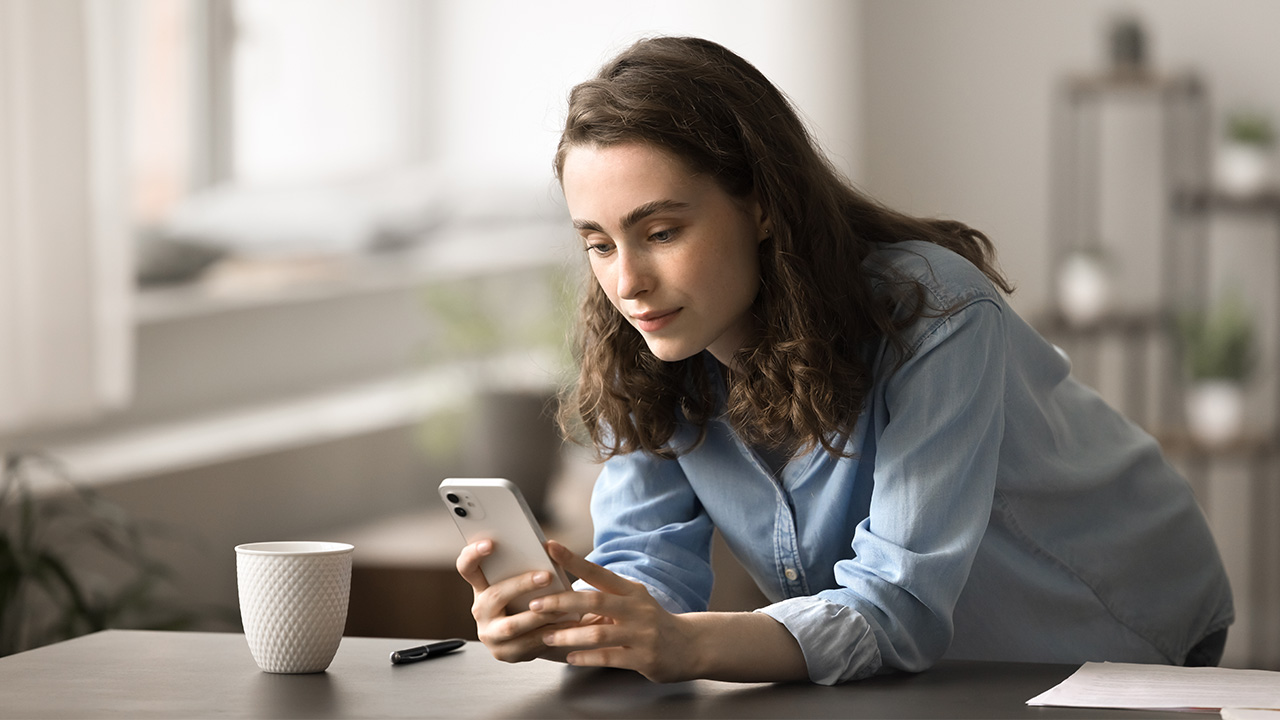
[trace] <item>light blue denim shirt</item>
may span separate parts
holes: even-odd
[[[912,241],[885,247],[866,262],[872,273],[904,275],[922,282],[931,305],[948,311],[918,320],[909,330],[910,359],[894,372],[895,356],[885,343],[873,358],[874,386],[841,458],[818,449],[788,462],[777,477],[722,419],[711,423],[704,443],[673,461],[638,452],[607,461],[591,499],[596,543],[590,559],[643,584],[672,613],[705,610],[711,590],[710,541],[714,525],[772,604],[759,610],[784,624],[802,647],[811,680],[828,685],[864,677],[886,668],[919,671],[944,658],[1076,663],[1101,660],[1178,664],[1197,641],[1233,620],[1230,588],[1215,543],[1187,483],[1166,463],[1155,441],[1072,377],[1068,360],[1016,315],[982,273],[960,257],[936,245]],[[686,427],[672,441],[678,445],[693,437]]]

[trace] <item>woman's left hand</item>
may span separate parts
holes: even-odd
[[[579,614],[587,624],[549,631],[542,639],[547,646],[568,650],[567,660],[571,665],[624,668],[637,671],[653,681],[668,682],[698,677],[697,653],[694,644],[695,627],[682,616],[670,613],[660,606],[643,585],[626,579],[577,555],[561,544],[551,541],[547,546],[552,559],[566,570],[600,591],[563,593],[536,599],[531,604],[531,609],[541,612]]]

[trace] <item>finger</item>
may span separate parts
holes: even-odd
[[[534,612],[524,612],[494,621],[490,626],[492,637],[506,639],[529,638],[541,645],[544,638],[559,631],[576,626],[576,621],[570,621],[562,620],[560,615],[551,615]]]
[[[495,624],[478,632],[478,636],[494,657],[505,662],[522,662],[534,659],[547,651],[547,647],[542,643],[540,633],[536,632],[513,636],[505,635]]]
[[[490,587],[480,567],[481,560],[493,552],[493,542],[487,539],[470,544],[463,548],[458,557],[456,563],[457,571],[474,589],[478,593]]]
[[[549,648],[542,641],[547,633],[573,626],[572,622],[551,622],[535,613],[527,612],[497,620],[484,626],[478,637],[490,650],[494,657],[509,662],[517,662],[545,656]]]
[[[626,669],[639,671],[638,663],[634,662],[625,649],[615,646],[571,651],[565,657],[567,664],[582,667],[602,667]]]
[[[652,646],[631,646],[620,643],[606,644],[597,647],[571,648],[566,647],[558,649],[564,651],[564,658],[567,663],[575,666],[592,667],[609,667],[633,670],[656,682],[668,682],[689,679],[689,671],[681,668],[679,662],[673,663],[667,653]]]
[[[604,618],[611,618],[613,614],[609,606],[613,602],[619,600],[621,596],[594,590],[572,591],[552,594],[534,598],[529,601],[529,610],[541,613],[558,616],[567,615],[574,615],[579,617],[596,616]]]
[[[477,621],[494,619],[508,615],[507,609],[517,598],[550,586],[553,579],[551,573],[544,571],[536,571],[521,574],[494,584],[477,594],[473,606],[473,615]]]
[[[637,584],[583,558],[556,541],[548,541],[547,546],[548,553],[555,562],[566,570],[597,589],[610,593],[622,595],[631,594],[636,588]]]
[[[563,647],[568,649],[581,650],[628,645],[630,640],[627,629],[617,624],[605,623],[606,624],[574,625],[566,627],[551,627],[545,628],[541,639],[544,644],[550,647]]]

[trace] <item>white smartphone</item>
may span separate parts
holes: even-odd
[[[546,551],[544,534],[518,487],[505,478],[448,478],[439,485],[439,493],[467,545],[486,538],[494,541],[494,552],[482,560],[481,566],[487,581],[492,584],[520,574],[543,569],[551,573],[552,581],[549,586],[516,598],[508,607],[509,612],[521,612],[528,609],[528,603],[532,598],[570,590],[570,584],[564,572],[551,560]]]

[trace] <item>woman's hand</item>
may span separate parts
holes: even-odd
[[[515,598],[537,589],[549,586],[553,580],[549,572],[543,571],[530,572],[490,585],[487,581],[480,567],[481,559],[493,553],[493,541],[484,540],[466,546],[459,555],[456,564],[459,574],[472,586],[474,594],[472,614],[476,622],[478,638],[497,659],[507,662],[523,662],[538,658],[563,659],[563,651],[548,650],[542,639],[548,631],[567,624],[556,622],[564,613],[528,611],[512,615],[506,609]]]
[[[694,650],[694,625],[684,616],[669,613],[652,597],[645,586],[622,577],[577,555],[564,546],[553,541],[547,547],[552,559],[567,571],[587,582],[600,591],[562,593],[535,599],[530,604],[531,609],[552,616],[568,613],[583,616],[583,622],[575,625],[541,628],[541,643],[567,651],[566,661],[574,665],[612,667],[632,669],[655,681],[664,682],[699,677],[698,655]]]
[[[582,624],[543,627],[543,644],[566,652],[565,660],[574,665],[615,667],[635,670],[653,681],[666,682],[700,678],[742,682],[766,682],[807,680],[807,666],[799,644],[782,624],[766,614],[745,612],[703,612],[672,614],[663,609],[643,585],[630,581],[582,558],[558,543],[547,543],[552,560],[600,591],[561,593],[532,600],[531,606],[546,614],[573,613],[583,616]]]
[[[473,611],[480,639],[500,661],[517,662],[538,658],[557,659],[576,665],[633,669],[657,683],[702,678],[747,682],[799,681],[809,677],[799,644],[782,624],[762,613],[668,613],[649,593],[646,587],[589,562],[553,540],[546,545],[550,556],[561,567],[595,587],[598,591],[558,593],[531,600],[529,611],[511,615],[505,609],[514,598],[551,583],[550,575],[536,571],[488,586],[479,566],[480,559],[493,551],[492,542],[484,541],[465,547],[457,562],[458,570],[476,591]],[[560,622],[566,614],[583,618],[578,622]]]

